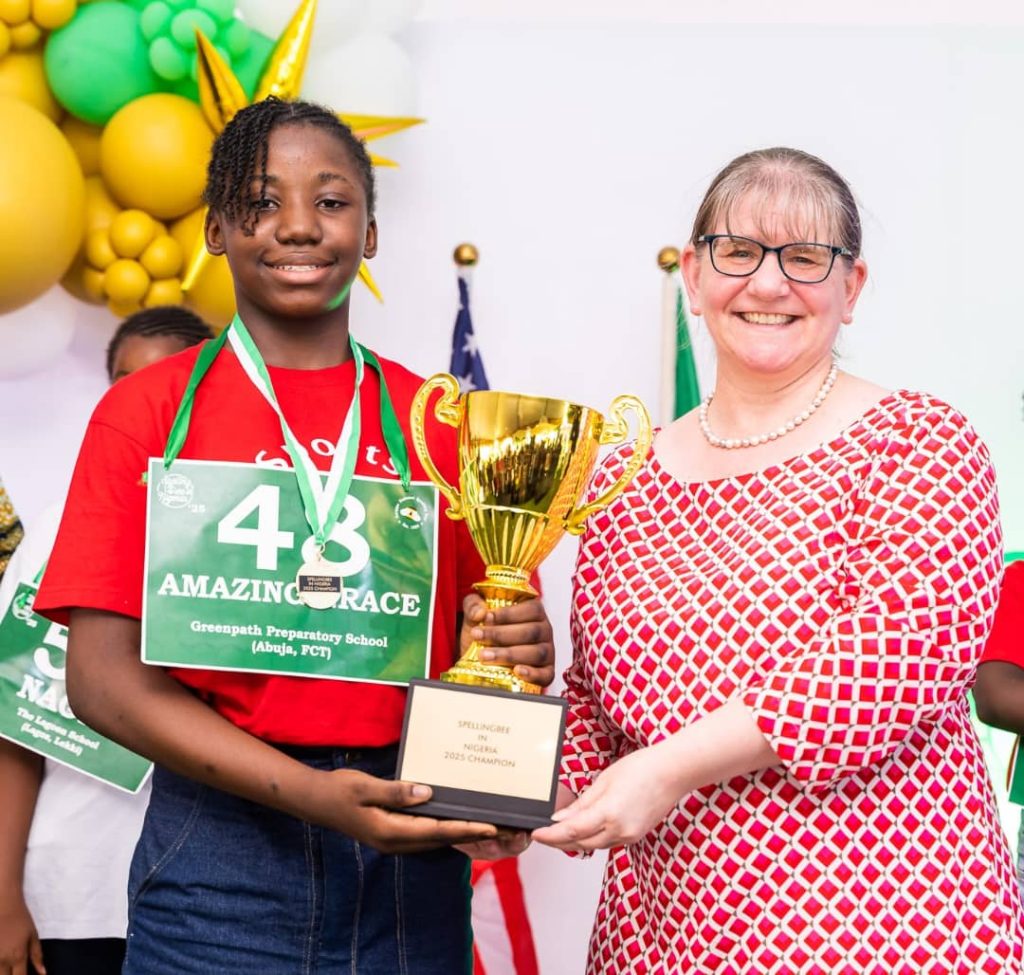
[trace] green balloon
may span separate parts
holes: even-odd
[[[251,39],[250,46],[244,55],[234,60],[233,69],[247,96],[250,100],[254,95],[257,85],[276,42],[254,30],[250,30]]]
[[[150,45],[150,63],[156,74],[167,81],[173,82],[189,76],[190,64],[189,59],[169,37],[159,37]]]
[[[99,0],[80,6],[71,21],[51,34],[46,44],[44,63],[48,82],[57,100],[74,116],[93,125],[104,125],[121,107],[137,98],[163,89],[161,82],[150,66],[148,46],[139,27],[139,13],[130,5],[113,0]]]
[[[168,29],[173,16],[171,8],[165,3],[160,0],[154,0],[141,10],[140,25],[144,37],[151,42]]]
[[[197,8],[206,12],[219,22],[229,22],[233,19],[235,3],[234,0],[197,0],[196,4]]]
[[[213,40],[216,34],[218,25],[209,15],[199,10],[187,10],[176,14],[171,23],[171,34],[176,43],[187,51],[194,51],[196,47],[195,29],[201,30],[208,40]]]
[[[170,83],[167,89],[172,93],[191,100],[192,101],[198,103],[199,99],[198,86],[196,81],[191,75],[191,68],[186,76],[177,81]]]
[[[223,43],[233,58],[241,57],[248,51],[251,41],[250,35],[251,31],[242,21],[233,21],[229,26],[223,27],[218,36],[218,42]]]

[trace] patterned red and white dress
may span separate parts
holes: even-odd
[[[562,778],[578,794],[615,758],[659,740],[734,698],[744,701],[783,764],[693,792],[640,843],[611,851],[590,946],[589,973],[763,975],[931,975],[1024,972],[1024,912],[965,695],[995,610],[1001,567],[1001,538],[993,472],[986,449],[961,414],[925,394],[898,392],[887,396],[832,442],[761,472],[696,483],[681,483],[661,467],[653,451],[628,489],[590,522],[580,548],[572,605],[573,664],[566,676],[571,704]],[[593,487],[600,491],[621,472],[623,455],[617,452],[601,467]]]

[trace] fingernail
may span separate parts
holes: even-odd
[[[412,796],[415,798],[428,798],[431,794],[431,790],[428,786],[420,784],[415,784],[412,788]]]
[[[484,636],[484,633],[482,629],[477,627],[472,629],[470,635],[473,640],[482,640]]]
[[[479,653],[480,658],[486,661],[490,661],[496,659],[496,655],[494,651],[489,649],[482,649]]]
[[[525,679],[528,679],[529,675],[528,671],[525,667],[518,666],[514,668],[514,672],[516,675]]]

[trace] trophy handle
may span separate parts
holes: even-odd
[[[413,400],[410,413],[410,423],[414,448],[422,466],[430,479],[438,488],[450,504],[446,514],[454,521],[464,518],[462,499],[458,493],[439,472],[428,451],[425,434],[425,416],[429,397],[437,388],[443,391],[434,408],[435,417],[441,422],[457,428],[462,421],[464,410],[459,398],[460,394],[458,381],[448,373],[439,373],[426,380],[417,392]]]
[[[651,420],[643,403],[636,397],[631,395],[616,396],[610,405],[608,418],[604,423],[599,441],[600,445],[612,445],[625,442],[629,429],[624,413],[631,409],[637,417],[637,434],[633,450],[626,463],[623,472],[613,485],[591,503],[581,506],[569,514],[566,519],[566,529],[569,534],[578,535],[582,533],[585,520],[592,514],[605,507],[621,492],[637,473],[647,456],[652,440]]]

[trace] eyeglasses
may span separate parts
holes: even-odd
[[[822,282],[830,275],[836,256],[853,256],[849,249],[839,246],[807,242],[790,243],[779,247],[769,247],[747,237],[723,234],[707,234],[697,238],[698,242],[708,244],[713,269],[726,276],[745,277],[754,274],[760,267],[767,253],[776,253],[780,268],[785,277],[797,283],[813,284]]]

